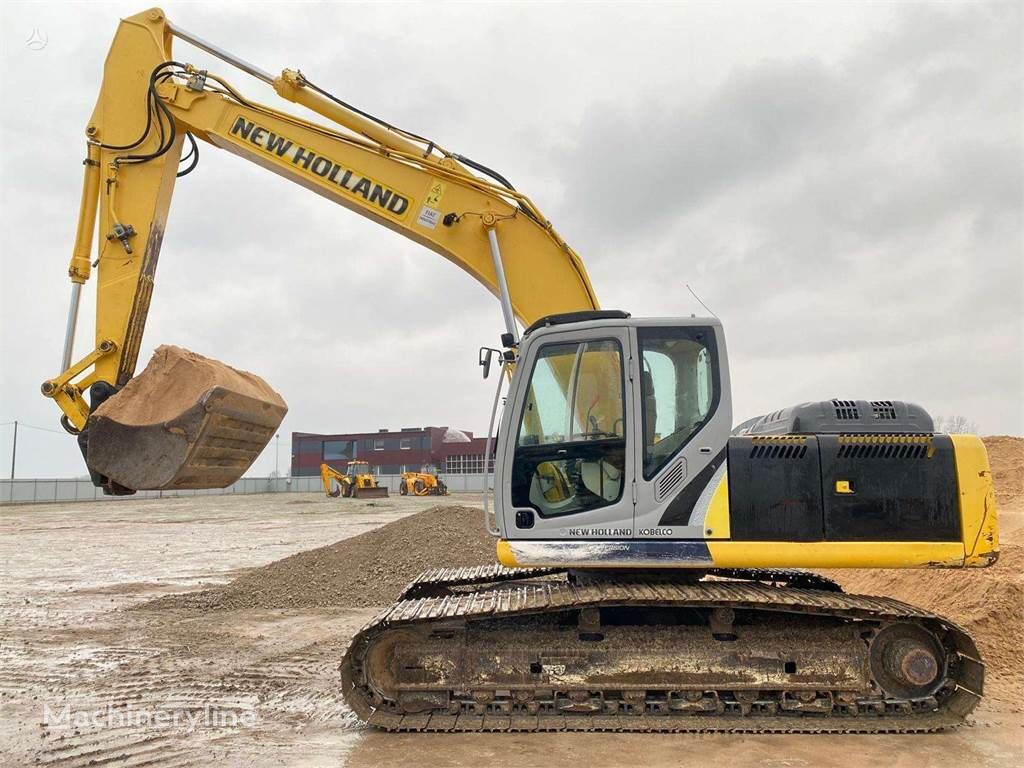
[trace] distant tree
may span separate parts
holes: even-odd
[[[977,425],[966,417],[961,415],[952,415],[947,417],[939,416],[935,418],[935,431],[940,433],[951,434],[977,434]]]

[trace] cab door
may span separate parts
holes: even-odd
[[[502,424],[507,436],[502,445],[500,488],[503,531],[508,539],[625,539],[633,535],[634,432],[627,405],[633,400],[630,366],[632,355],[630,332],[626,327],[597,327],[545,333],[529,345],[510,395],[510,419]]]
[[[732,425],[729,374],[724,336],[720,322],[710,318],[686,318],[660,321],[640,321],[635,328],[637,368],[635,442],[637,446],[636,537],[646,540],[729,538],[727,514],[712,523],[708,513],[725,476],[727,460],[726,448]]]

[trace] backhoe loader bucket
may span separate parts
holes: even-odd
[[[358,487],[353,486],[352,495],[353,498],[364,499],[389,498],[389,490],[387,486],[379,486],[374,487]]]
[[[282,398],[259,377],[174,346],[159,346],[145,370],[103,403],[89,416],[87,459],[89,467],[128,489],[140,490],[224,488],[240,478],[272,438],[288,409]]]

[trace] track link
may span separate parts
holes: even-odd
[[[842,594],[835,583],[807,572],[719,571],[702,581],[675,580],[667,574],[612,575],[551,569],[511,569],[495,566],[427,571],[408,585],[402,597],[355,635],[340,665],[343,693],[354,712],[369,725],[395,731],[597,731],[874,733],[935,731],[960,724],[981,698],[984,671],[976,646],[963,630],[939,616],[892,599]],[[779,648],[790,648],[798,662],[786,662]]]

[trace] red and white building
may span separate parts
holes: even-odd
[[[407,471],[418,471],[423,465],[435,465],[442,475],[483,474],[486,438],[474,437],[472,432],[445,427],[423,427],[419,428],[406,428],[396,431],[381,430],[369,433],[322,434],[298,432],[292,432],[291,473],[293,477],[319,475],[321,463],[326,463],[342,471],[349,460],[356,459],[368,461],[375,475],[395,475]],[[487,471],[493,471],[493,448]]]

